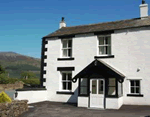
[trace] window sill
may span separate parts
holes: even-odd
[[[57,58],[58,61],[69,60],[74,60],[74,58]]]
[[[101,55],[103,56],[98,55],[100,56],[94,56],[95,60],[97,58],[114,58],[114,55],[110,55],[106,56],[108,55],[105,56]]]
[[[88,97],[90,95],[86,94],[80,94],[77,96],[82,97]]]
[[[18,91],[37,91],[42,90],[46,90],[46,88],[32,88],[28,87],[30,88],[17,89],[15,90]]]
[[[106,95],[106,98],[118,98],[118,96],[116,95]]]
[[[144,95],[140,94],[127,94],[127,96],[136,97],[144,97]]]
[[[56,94],[63,94],[70,95],[74,95],[74,92],[69,92],[65,91],[67,92],[61,91],[57,91]]]

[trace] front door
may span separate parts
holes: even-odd
[[[105,82],[104,84],[104,79],[91,79],[90,82],[90,107],[95,108],[104,108],[104,94],[105,90],[104,92],[105,87],[104,89],[105,85],[104,87]]]

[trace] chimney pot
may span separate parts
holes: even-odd
[[[64,20],[64,17],[62,17],[62,20],[61,20],[59,28],[66,27],[66,24]]]
[[[64,17],[62,17],[62,22],[64,22]]]
[[[142,4],[145,4],[145,0],[142,0]]]

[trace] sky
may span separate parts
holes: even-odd
[[[37,58],[41,58],[41,47],[42,37],[59,29],[59,22],[61,21],[61,17],[65,17],[65,21],[68,26],[72,26],[89,24],[96,23],[113,21],[120,20],[135,18],[141,17],[140,16],[139,6],[143,0],[0,0],[0,51],[9,51]],[[146,0],[146,3],[150,5],[150,0]]]

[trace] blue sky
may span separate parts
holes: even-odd
[[[65,17],[65,20],[68,26],[72,26],[79,25],[96,23],[103,22],[113,21],[125,19],[136,18],[140,16],[139,6],[143,0],[1,0],[0,5],[0,51],[11,51],[30,56],[38,58],[42,57],[41,56],[41,38],[49,33],[53,32],[59,28],[59,24],[61,17]],[[146,0],[146,4],[147,2],[150,6],[150,0]]]

